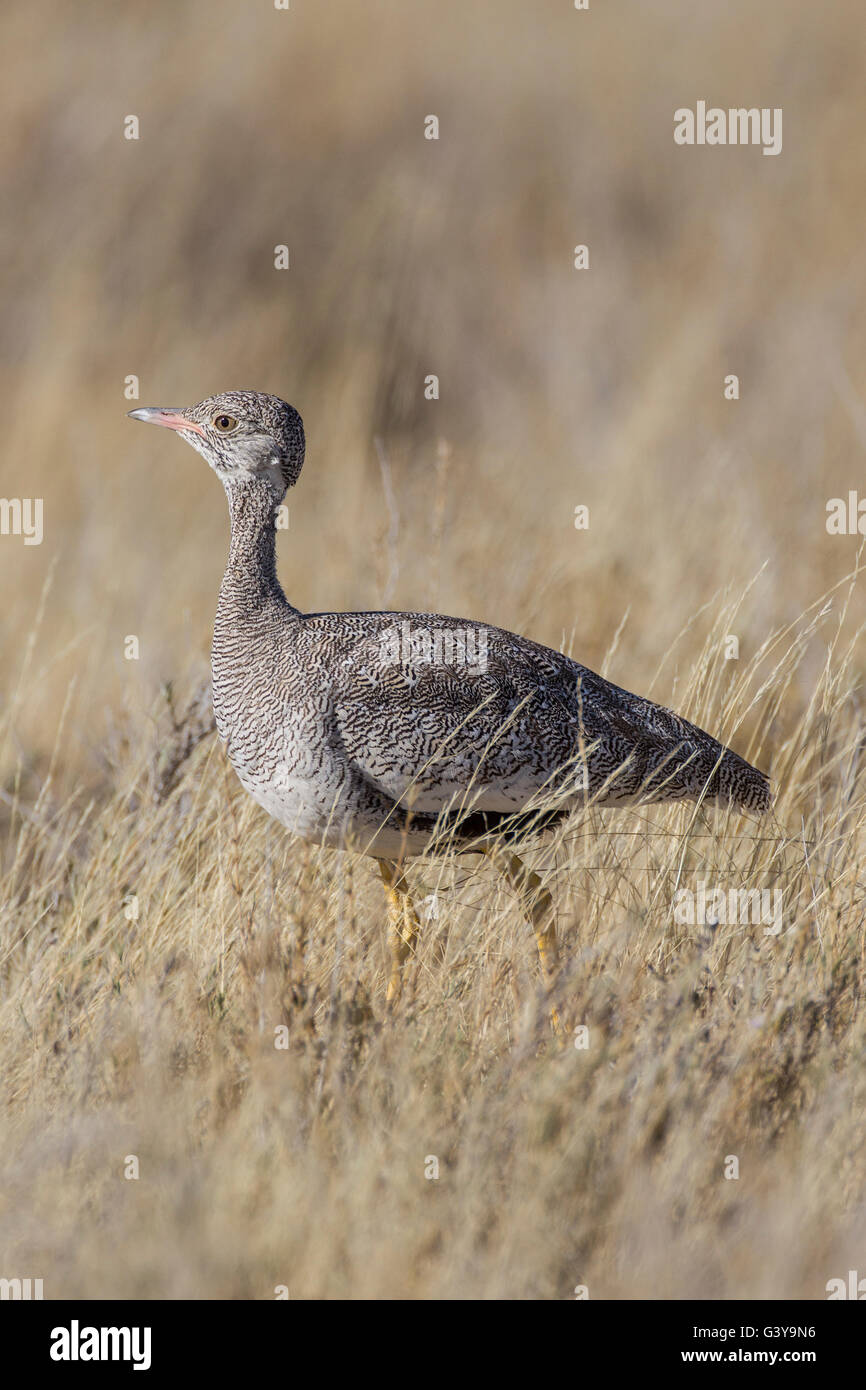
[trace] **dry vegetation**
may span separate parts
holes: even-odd
[[[581,1283],[596,1297],[811,1297],[864,1261],[864,826],[863,591],[854,539],[826,535],[825,500],[859,486],[866,438],[864,32],[859,5],[763,4],[628,3],[579,15],[563,3],[295,4],[288,14],[226,0],[179,4],[6,7],[3,50],[19,56],[2,98],[4,456],[1,495],[45,497],[45,543],[0,537],[4,621],[0,738],[0,1060],[0,1275],[44,1277],[46,1295],[269,1298],[281,1283],[296,1297],[566,1297]],[[402,1007],[385,1015],[384,903],[371,864],[299,844],[244,798],[199,700],[227,528],[220,487],[188,449],[124,420],[123,378],[139,374],[142,404],[177,404],[238,385],[278,392],[303,411],[311,445],[280,558],[287,593],[304,608],[430,607],[494,621],[569,650],[619,683],[671,704],[773,772],[780,796],[767,823],[676,808],[576,816],[548,853],[565,956],[561,1001],[591,1037],[584,1051],[551,1039],[530,936],[511,897],[478,859],[417,864],[411,881],[435,905]],[[784,108],[784,153],[675,148],[672,111],[699,99]],[[672,892],[698,882],[783,891],[784,928],[677,926]],[[380,458],[387,460],[399,522],[385,508]],[[590,243],[592,270],[571,270],[571,247]],[[721,397],[727,371],[741,375],[741,401]],[[426,373],[440,374],[442,400],[423,401]],[[438,144],[421,138],[427,112],[443,123]],[[292,270],[272,269],[278,242],[291,246]],[[139,114],[141,140],[122,139],[125,114]],[[591,507],[589,532],[572,527],[575,504]],[[123,660],[125,635],[140,637],[141,660]],[[740,638],[740,660],[722,659],[728,633]],[[739,1156],[740,1180],[723,1179],[726,1155]],[[128,1154],[139,1156],[140,1180],[123,1180]]]

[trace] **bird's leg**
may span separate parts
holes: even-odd
[[[483,851],[516,892],[526,919],[532,927],[535,934],[544,985],[549,989],[553,985],[559,966],[559,954],[556,936],[554,910],[551,895],[538,875],[527,867],[518,855],[500,846],[488,846]],[[558,1019],[554,1018],[554,1023],[558,1028]]]
[[[386,892],[389,908],[389,942],[391,957],[391,969],[386,997],[387,1002],[394,1002],[401,996],[403,980],[403,969],[406,958],[415,951],[419,930],[419,922],[402,869],[393,861],[379,858],[377,861]]]

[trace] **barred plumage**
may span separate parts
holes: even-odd
[[[580,804],[710,799],[762,813],[771,800],[768,777],[708,734],[664,707],[623,690],[560,653],[496,627],[424,613],[300,613],[287,602],[276,576],[274,511],[302,469],[305,441],[300,416],[280,399],[260,393],[232,391],[183,410],[142,409],[131,415],[175,429],[206,458],[225,484],[231,519],[231,544],[215,620],[212,654],[214,706],[219,733],[242,784],[279,821],[308,840],[400,861],[438,842],[477,846],[494,832],[513,838],[546,827]]]

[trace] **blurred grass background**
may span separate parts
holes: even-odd
[[[388,1154],[363,1176],[339,1159],[340,1143],[373,1141],[381,1105],[396,1104],[411,1153],[431,1123],[420,1094],[431,1084],[478,1165],[490,1136],[477,1109],[488,1066],[497,1066],[508,1107],[530,1082],[540,1097],[562,1086],[528,1045],[516,1060],[496,974],[483,977],[470,1023],[443,976],[419,1038],[405,1021],[364,1055],[369,1102],[315,1148],[323,1103],[321,989],[335,998],[329,931],[370,953],[346,959],[378,1011],[379,907],[364,869],[295,846],[238,799],[213,746],[189,774],[175,822],[143,800],[137,779],[166,736],[160,686],[194,689],[204,673],[228,533],[222,491],[192,452],[127,422],[124,377],[140,377],[140,404],[186,404],[222,389],[253,387],[290,399],[306,420],[308,459],[280,545],[283,587],[301,609],[381,607],[388,582],[387,513],[375,440],[388,460],[400,517],[390,606],[460,613],[525,632],[727,734],[744,717],[736,747],[787,769],[791,834],[804,815],[829,834],[812,778],[818,748],[860,752],[859,638],[838,682],[821,625],[800,650],[778,702],[731,704],[740,665],[718,665],[718,636],[735,632],[745,666],[771,631],[793,621],[852,569],[860,539],[827,536],[825,502],[858,486],[866,442],[865,31],[855,2],[700,5],[677,0],[574,11],[566,0],[418,3],[293,0],[290,12],[222,0],[145,5],[6,6],[0,26],[11,67],[0,98],[5,419],[0,495],[44,497],[45,543],[0,538],[4,739],[0,756],[6,885],[3,1015],[18,1201],[6,1248],[46,1269],[52,1291],[264,1295],[273,1270],[242,1222],[228,1240],[238,1257],[209,1282],[207,1261],[224,1234],[205,1199],[173,1264],[159,1242],[136,1262],[143,1228],[124,1215],[126,1275],[118,1285],[111,1238],[78,1255],[49,1237],[55,1218],[69,1241],[89,1204],[103,1131],[131,1126],[156,1148],[168,1208],[190,1190],[173,1142],[200,1110],[185,1078],[196,1055],[223,1119],[249,1080],[248,1038],[297,1006],[317,1041],[282,1101],[267,1070],[231,1130],[203,1118],[201,1148],[224,1207],[254,1188],[256,1135],[298,1124],[297,1187],[342,1210],[343,1227],[309,1255],[302,1294],[365,1293],[351,1278],[374,1261],[374,1294],[566,1296],[595,1257],[607,1293],[822,1296],[824,1278],[791,1262],[797,1201],[830,1251],[849,1223],[858,1183],[849,1175],[832,1207],[827,1148],[796,1132],[814,1159],[807,1196],[778,1195],[796,1161],[776,1148],[785,1124],[759,1121],[766,1195],[748,1257],[697,1195],[677,1274],[654,1242],[681,1226],[664,1201],[643,1217],[646,1175],[628,1144],[617,1150],[619,1264],[592,1228],[591,1196],[601,1171],[587,1150],[578,1171],[589,1202],[573,1252],[552,1247],[534,1206],[482,1257],[488,1211],[468,1193],[408,1235],[372,1234]],[[254,930],[223,881],[229,844],[252,881],[277,858],[307,916],[322,939],[299,967],[297,936],[259,964],[272,1009],[232,992],[225,933]],[[784,149],[675,147],[673,111],[697,102],[784,108]],[[162,908],[137,929],[132,1014],[117,1025],[119,975],[99,973],[129,926],[119,906],[144,866],[157,875]],[[844,949],[826,963],[828,989],[852,990],[862,916],[856,865],[845,861]],[[55,1168],[40,1169],[32,1145],[53,1113],[68,1160],[54,1218]],[[301,1221],[279,1178],[289,1160],[264,1137],[266,1210]],[[519,1161],[499,1154],[491,1203],[544,1162],[522,1134]],[[593,1107],[581,1088],[553,1126],[547,1201],[555,1206],[563,1159],[555,1137]],[[696,1099],[676,1089],[674,1066],[656,1098],[685,1145]],[[593,911],[618,945],[600,972],[614,969],[629,916],[607,911],[600,878]],[[166,1023],[155,1001],[183,938],[183,982]],[[365,1024],[333,1007],[323,1015],[352,1057]],[[761,570],[733,626],[719,628],[723,590],[738,596]],[[666,993],[635,996],[664,1032]],[[217,968],[210,906],[227,894]],[[36,968],[47,941],[66,950],[64,967]],[[846,993],[845,1055],[859,1046],[851,997]],[[755,970],[751,955],[733,972],[740,1001]],[[865,612],[855,585],[847,621],[856,635]],[[89,798],[101,833],[74,829]],[[844,1072],[843,1054],[828,1050],[822,1079]],[[575,244],[589,244],[591,269],[573,270]],[[723,399],[725,374],[740,376],[741,400]],[[805,1006],[815,962],[798,956]],[[125,635],[139,636],[141,660],[123,660]],[[423,399],[427,374],[440,376],[441,400]],[[290,246],[291,270],[273,269],[278,243]],[[139,116],[140,140],[123,139],[126,115]],[[422,138],[429,113],[440,118],[440,140]],[[589,531],[572,526],[579,503],[590,506]],[[748,1010],[729,1057],[750,1039]],[[634,1017],[634,1065],[647,1043]],[[498,938],[523,951],[518,924]],[[241,817],[243,844],[220,811]],[[711,643],[714,676],[700,684]]]

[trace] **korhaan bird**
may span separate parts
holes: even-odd
[[[301,613],[288,602],[275,573],[276,510],[301,473],[306,440],[298,411],[275,396],[247,390],[212,396],[189,408],[144,408],[130,411],[131,418],[172,428],[201,454],[224,484],[232,536],[214,624],[212,652],[213,703],[218,732],[242,785],[277,821],[310,842],[363,852],[377,859],[389,900],[391,966],[386,998],[399,997],[404,963],[416,947],[419,925],[403,872],[406,859],[438,847],[487,854],[516,890],[536,936],[543,978],[550,987],[559,964],[550,893],[514,850],[523,840],[549,828],[578,807],[639,802],[714,801],[762,814],[771,802],[768,777],[699,728],[669,710],[617,687],[559,652],[499,628],[440,615],[412,612]]]

